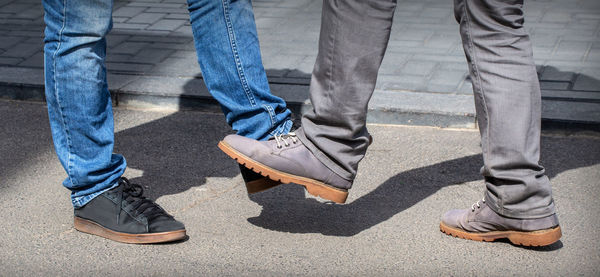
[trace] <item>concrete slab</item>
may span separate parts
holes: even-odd
[[[231,132],[222,115],[187,111],[163,112],[115,109],[116,152],[124,154],[130,164],[125,175],[144,186],[145,193],[186,224],[190,240],[180,243],[157,245],[128,245],[77,232],[72,227],[72,210],[68,191],[60,185],[66,176],[54,153],[44,104],[0,101],[0,185],[0,208],[3,212],[0,228],[0,265],[4,276],[36,275],[69,276],[75,275],[168,276],[325,276],[353,276],[526,275],[530,276],[569,275],[599,276],[600,270],[600,221],[597,215],[600,211],[600,137],[583,133],[545,133],[542,138],[542,161],[553,184],[553,192],[563,233],[562,239],[554,245],[535,249],[516,247],[504,242],[486,243],[463,240],[444,235],[438,231],[439,218],[447,209],[468,207],[482,196],[484,186],[478,172],[482,162],[478,131],[400,126],[368,125],[374,141],[362,163],[347,205],[335,205],[310,197],[298,186],[286,185],[248,197],[236,164],[217,149],[216,144],[223,136]]]

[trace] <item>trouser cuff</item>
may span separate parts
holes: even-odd
[[[304,133],[302,128],[298,128],[295,132],[298,138],[311,152],[317,159],[340,177],[349,181],[353,181],[355,177],[354,175],[350,173],[345,170],[334,161],[330,158],[316,146],[312,142],[310,139],[308,139]]]

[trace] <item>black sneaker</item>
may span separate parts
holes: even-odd
[[[264,191],[272,188],[281,184],[281,182],[273,180],[263,176],[260,174],[256,173],[242,165],[238,163],[240,170],[241,174],[245,182],[248,194],[252,194]]]
[[[116,241],[127,243],[156,243],[180,240],[186,238],[186,231],[184,225],[177,221],[157,204],[142,196],[143,190],[140,185],[132,184],[122,176],[118,186],[101,194],[82,207],[74,210],[74,228],[79,231],[96,235]]]

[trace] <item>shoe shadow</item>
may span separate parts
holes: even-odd
[[[131,177],[133,169],[142,171],[141,175],[130,178],[131,182],[142,185],[144,189],[144,195],[152,199],[157,199],[162,196],[176,194],[186,191],[193,187],[199,187],[206,184],[207,177],[223,177],[232,178],[238,175],[239,171],[234,163],[216,147],[218,141],[231,132],[222,115],[193,112],[177,112],[175,113],[147,123],[115,133],[115,152],[120,153],[126,158],[129,170],[123,175]]]
[[[294,233],[318,233],[331,236],[353,236],[378,224],[385,221],[437,192],[441,188],[452,185],[460,184],[483,179],[478,173],[483,161],[481,155],[472,155],[402,172],[390,178],[374,190],[348,204],[342,205],[324,204],[314,199],[306,199],[304,190],[301,186],[290,184],[283,185],[272,190],[250,196],[251,200],[261,205],[263,209],[260,215],[247,219],[251,224],[271,230]],[[542,141],[542,164],[548,168],[546,173],[551,178],[564,171],[597,164],[600,162],[600,144],[594,141],[592,145],[582,139],[568,138],[544,137]],[[563,247],[561,243],[541,249],[550,251]],[[573,151],[577,151],[578,159],[572,159]],[[567,149],[564,144],[574,145]],[[446,207],[449,209],[457,207]]]
[[[414,169],[397,174],[380,185],[374,190],[346,205],[324,204],[314,199],[306,199],[303,187],[291,184],[280,187],[271,192],[267,192],[250,196],[250,199],[263,207],[261,214],[257,217],[247,219],[250,223],[265,228],[273,230],[296,233],[320,233],[333,236],[353,236],[382,222],[401,212],[438,191],[442,187],[453,184],[458,184],[480,178],[477,173],[482,161],[481,155],[472,155],[420,168]]]

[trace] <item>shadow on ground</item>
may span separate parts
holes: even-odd
[[[392,177],[367,194],[345,205],[338,205],[323,203],[311,198],[305,198],[304,188],[290,183],[265,192],[248,196],[251,200],[262,206],[262,211],[259,216],[247,219],[254,225],[271,230],[295,233],[319,233],[332,236],[352,236],[383,222],[435,193],[442,187],[480,180],[479,169],[482,164],[482,155],[472,155],[405,171]],[[153,198],[179,193],[194,187],[203,185],[208,177],[223,177],[232,178],[239,174],[237,164],[220,151],[216,146],[219,140],[230,132],[224,123],[222,128],[215,128],[203,123],[207,118],[194,112],[181,112],[116,133],[117,150],[127,158],[130,167],[144,171],[144,175],[133,180],[148,187],[149,196]],[[589,139],[562,137],[543,137],[542,142],[542,164],[548,168],[547,173],[550,178],[569,170],[594,165],[600,163],[600,142],[589,148]],[[567,152],[560,146],[567,143],[578,146],[579,153]],[[210,119],[217,120],[223,116],[211,115]],[[356,183],[355,187],[365,184]]]
[[[386,220],[412,206],[435,193],[443,187],[483,179],[478,173],[483,161],[481,155],[472,155],[402,172],[389,179],[372,191],[348,204],[344,205],[323,204],[314,199],[305,199],[304,189],[300,186],[294,185],[288,185],[266,192],[249,196],[252,200],[262,206],[263,210],[259,216],[247,219],[250,223],[271,230],[295,233],[320,233],[333,236],[353,236]],[[545,137],[542,141],[542,163],[548,168],[547,173],[550,179],[564,171],[594,165],[600,163],[600,143],[596,143],[590,150],[580,139],[572,138],[565,138]],[[573,153],[565,153],[559,145],[566,143],[581,144],[580,153],[577,153],[577,159],[573,159]],[[359,182],[354,186],[362,186]]]

